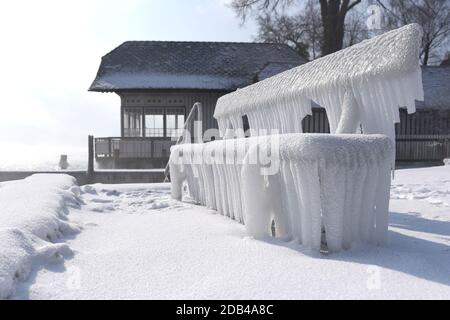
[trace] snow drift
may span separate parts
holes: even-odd
[[[78,227],[69,222],[67,218],[68,206],[79,206],[79,200],[76,195],[79,191],[74,178],[67,175],[51,175],[39,174],[22,180],[0,183],[0,299],[9,297],[13,292],[17,281],[26,279],[32,268],[33,264],[59,260],[64,256],[72,253],[70,249],[66,244],[53,243],[62,235],[74,233],[79,231]]]

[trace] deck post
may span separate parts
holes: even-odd
[[[94,179],[94,137],[91,135],[89,135],[88,138],[88,162],[87,175],[88,183],[92,183]]]
[[[113,154],[112,145],[112,139],[110,138],[108,138],[108,155],[110,158]]]
[[[198,123],[194,124],[195,136],[196,140],[193,142],[198,143],[203,143],[203,121],[202,104],[199,102],[198,101],[195,105],[197,110],[197,122]]]

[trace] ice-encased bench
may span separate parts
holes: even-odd
[[[337,251],[349,247],[352,242],[359,241],[381,244],[385,242],[387,237],[390,175],[395,159],[395,123],[399,121],[399,107],[406,107],[409,113],[415,112],[415,100],[424,100],[419,58],[421,27],[416,24],[411,24],[298,67],[221,97],[218,101],[214,116],[218,122],[220,131],[225,140],[193,145],[179,145],[172,148],[170,167],[173,197],[180,200],[183,180],[187,182],[191,196],[198,202],[245,224],[249,234],[258,237],[271,235],[272,220],[275,222],[275,236],[284,239],[298,239],[304,246],[319,249],[324,230],[328,251]],[[325,108],[329,119],[331,134],[302,134],[301,119],[312,112],[313,101]],[[268,172],[267,163],[250,161],[261,150],[265,150],[274,144],[278,146],[278,171]],[[233,139],[235,131],[243,132],[246,116],[253,136],[247,139]],[[267,135],[260,129],[275,130],[282,134]],[[361,129],[365,134],[353,135]]]
[[[360,137],[352,135],[300,134],[285,134],[275,139],[271,136],[245,139],[222,140],[204,144],[188,144],[175,146],[172,151],[171,162],[172,196],[181,200],[182,192],[182,181],[186,181],[191,195],[198,203],[245,224],[249,234],[258,238],[271,235],[272,220],[275,224],[276,236],[286,240],[296,239],[309,248],[320,249],[322,226],[324,227],[328,249],[334,251],[350,247],[351,242],[360,241],[381,244],[386,240],[391,162],[394,148],[391,139],[382,135],[367,135]],[[269,153],[269,149],[271,154],[265,158],[271,161],[251,161]]]

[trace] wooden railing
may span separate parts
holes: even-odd
[[[198,143],[202,142],[202,107],[201,103],[197,102],[193,106],[186,120],[182,129],[182,135],[177,139],[173,137],[102,137],[93,139],[94,151],[92,152],[97,160],[106,158],[121,159],[159,159],[166,162],[169,158],[171,145],[194,142],[193,138],[195,137],[195,142]],[[169,168],[167,164],[165,171],[165,181],[169,180]],[[194,120],[199,122],[198,127],[194,126]],[[189,137],[185,134],[188,132],[193,136]]]
[[[193,141],[187,141],[185,136],[181,136],[177,141],[167,137],[155,137],[151,138],[133,137],[107,137],[94,139],[95,151],[95,157],[97,160],[103,158],[130,159],[168,159],[170,155],[170,147],[175,144],[188,143]],[[450,135],[396,135],[396,160],[402,162],[429,162],[434,161],[439,162],[446,158],[450,158]],[[197,107],[193,108],[186,121],[185,128],[190,129],[188,127],[195,117]],[[167,180],[169,176],[169,169],[166,165],[165,172]]]
[[[110,158],[124,159],[129,158],[135,159],[144,158],[154,159],[163,158],[168,158],[170,154],[170,147],[176,143],[170,138],[159,137],[157,138],[127,137],[107,137],[103,138],[95,138],[95,155],[96,159],[109,157]]]

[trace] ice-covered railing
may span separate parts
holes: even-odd
[[[420,25],[412,24],[293,69],[222,97],[218,101],[215,113],[224,140],[203,144],[173,146],[170,161],[170,172],[172,180],[172,197],[182,199],[183,182],[187,184],[191,197],[197,202],[245,224],[249,235],[257,237],[269,236],[274,222],[276,236],[283,239],[297,239],[306,247],[319,249],[323,241],[330,252],[349,247],[352,242],[359,241],[381,244],[385,242],[387,234],[390,181],[390,169],[394,161],[395,122],[399,121],[399,107],[407,107],[409,112],[415,112],[415,99],[423,99],[419,54],[421,35]],[[301,119],[310,112],[313,100],[326,109],[332,134],[302,134]],[[252,137],[247,139],[229,139],[243,134],[245,115],[248,119]],[[355,133],[361,124],[364,135],[341,135]],[[278,134],[264,135],[273,130]]]
[[[193,136],[197,138],[196,142],[199,142],[199,138],[201,141],[202,131],[202,124],[201,126],[202,120],[202,103],[196,102],[192,107],[190,112],[187,117],[185,122],[183,125],[183,132],[178,138],[175,144],[178,145],[184,143],[191,143],[192,141],[191,133],[193,128],[195,135]],[[164,177],[164,182],[170,181],[169,176],[170,178],[170,167],[168,162],[165,168],[164,173],[165,179]],[[197,127],[193,122],[196,114],[197,121]],[[191,131],[188,129],[191,128]]]
[[[365,134],[381,133],[394,139],[395,135],[394,123],[399,122],[399,107],[406,107],[409,113],[415,112],[415,100],[423,100],[423,92],[419,55],[422,31],[418,24],[410,24],[303,65],[221,97],[218,101],[214,116],[218,122],[221,134],[226,136],[226,129],[243,128],[242,116],[246,115],[251,129],[279,129],[281,133],[302,133],[301,121],[307,114],[311,114],[311,102],[313,101],[325,108],[330,124],[331,133],[355,133],[360,123]],[[351,108],[347,126],[339,128],[342,111],[346,107]],[[341,129],[352,130],[347,132]]]
[[[187,183],[190,196],[198,203],[245,224],[249,235],[259,238],[272,235],[272,221],[275,226],[275,237],[285,240],[297,240],[306,247],[320,249],[323,230],[329,251],[335,252],[350,247],[351,242],[360,241],[379,244],[385,243],[387,230],[390,177],[390,169],[393,153],[393,142],[385,135],[365,135],[285,134],[287,135],[253,137],[248,139],[231,139],[202,144],[186,144],[173,147],[170,162],[173,198],[181,200],[183,180]]]

